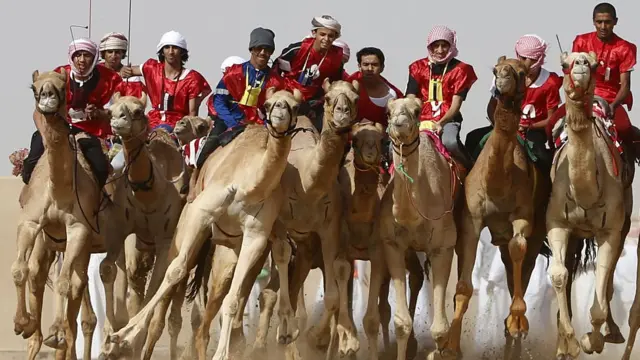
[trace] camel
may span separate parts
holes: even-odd
[[[522,337],[528,333],[529,325],[525,315],[526,307],[524,296],[538,255],[543,249],[546,233],[544,218],[550,189],[549,179],[528,159],[525,148],[518,144],[518,128],[521,116],[521,103],[524,97],[526,76],[528,69],[522,61],[501,56],[494,67],[495,85],[499,94],[495,115],[494,129],[465,181],[465,198],[457,218],[459,238],[456,248],[459,259],[459,272],[455,298],[456,308],[449,339],[449,349],[459,351],[463,317],[473,293],[472,274],[481,230],[487,225],[491,233],[493,244],[499,247],[505,267],[509,289],[513,298],[509,314],[505,321],[505,335],[507,339],[505,358],[511,358],[512,345],[515,340],[519,346]]]
[[[546,216],[547,236],[552,252],[552,259],[549,272],[558,300],[559,308],[557,354],[558,358],[576,359],[582,349],[585,353],[602,352],[606,339],[601,331],[602,325],[610,319],[608,303],[612,295],[612,278],[616,263],[621,251],[631,207],[632,195],[630,186],[626,190],[621,171],[622,159],[605,132],[602,118],[593,115],[595,79],[594,72],[598,65],[595,53],[563,53],[561,59],[563,67],[568,73],[564,79],[563,86],[566,96],[566,110],[565,127],[567,141],[554,155],[554,166],[551,173],[552,189]],[[566,269],[575,256],[578,241],[593,238],[597,244],[596,291],[591,312],[592,331],[584,335],[578,343],[571,321],[569,282],[575,269]]]
[[[236,255],[238,259],[230,289],[223,302],[222,326],[217,350],[214,359],[228,359],[231,321],[238,311],[240,288],[248,272],[266,248],[285,195],[280,181],[287,164],[292,136],[295,132],[297,113],[302,95],[297,91],[293,94],[286,91],[275,92],[271,87],[267,92],[265,107],[268,115],[267,126],[250,125],[235,139],[209,156],[200,172],[196,185],[196,198],[183,209],[172,244],[172,250],[168,257],[170,264],[160,288],[138,314],[123,328],[110,337],[110,345],[105,354],[108,358],[115,357],[136,347],[138,335],[148,328],[149,332],[143,350],[145,359],[149,359],[155,343],[159,338],[164,327],[164,319],[170,302],[173,298],[172,312],[169,322],[182,322],[178,318],[184,295],[188,273],[207,252],[202,250],[203,244],[212,238],[215,244],[223,244],[239,251]],[[213,317],[209,318],[207,312],[201,328],[207,330],[197,333],[198,350],[206,349],[209,338],[208,330]],[[170,357],[175,358],[176,354],[173,350]],[[228,171],[218,171],[227,167]],[[199,357],[204,358],[204,351]]]
[[[129,310],[129,318],[138,313],[144,302],[147,274],[153,265],[153,270],[146,298],[152,296],[159,286],[168,265],[166,261],[173,236],[183,205],[180,195],[171,181],[166,179],[157,165],[157,158],[149,150],[155,141],[163,141],[172,147],[173,140],[160,134],[153,139],[150,146],[146,145],[148,121],[144,113],[144,105],[138,98],[127,96],[123,97],[115,96],[110,109],[112,115],[111,126],[114,133],[122,139],[124,155],[127,163],[122,176],[116,179],[113,200],[124,208],[126,223],[120,224],[127,238],[120,241],[124,244],[125,266],[130,291],[127,306]],[[111,326],[118,329],[126,324],[117,324],[114,312],[113,284],[105,283],[108,290],[106,294],[107,317]],[[117,297],[121,299],[126,299],[127,290],[123,287]],[[110,335],[111,328],[105,335]]]
[[[435,313],[431,331],[438,348],[427,356],[432,360],[443,355],[447,343],[448,323],[445,311],[445,294],[451,266],[456,238],[456,229],[453,214],[456,180],[455,171],[443,154],[438,151],[431,135],[424,131],[420,131],[418,118],[422,107],[422,101],[412,96],[402,99],[390,100],[387,106],[389,115],[388,132],[392,143],[395,172],[383,195],[379,223],[379,234],[385,261],[395,289],[397,306],[394,318],[398,348],[397,359],[405,359],[413,322],[407,304],[406,294],[405,255],[407,250],[422,251],[428,254],[433,276],[433,300]],[[381,266],[372,262],[370,280],[370,302],[377,295],[382,284],[384,271],[377,269]],[[379,327],[379,319],[372,312],[376,304],[368,303],[365,318],[368,334]]]
[[[187,144],[191,141],[195,139],[207,136],[210,129],[210,125],[208,121],[197,116],[186,116],[179,120],[176,124],[173,132],[177,139],[180,147]]]
[[[124,218],[114,205],[101,191],[87,161],[79,151],[77,139],[85,135],[72,136],[66,118],[66,74],[54,72],[39,73],[36,69],[32,76],[33,81],[32,88],[35,100],[34,120],[43,138],[45,152],[39,161],[28,184],[23,187],[20,197],[22,210],[17,232],[18,256],[11,269],[18,296],[17,308],[14,320],[14,332],[28,339],[28,359],[35,359],[43,341],[41,326],[41,314],[44,290],[49,269],[56,252],[64,252],[65,256],[54,287],[55,313],[54,323],[49,329],[50,334],[44,341],[45,345],[57,349],[56,358],[75,359],[76,318],[83,300],[85,304],[82,314],[82,330],[85,336],[85,355],[90,353],[91,340],[96,323],[95,315],[91,308],[86,286],[88,261],[91,253],[105,251],[113,240],[120,236],[118,226]],[[27,312],[25,294],[25,284],[28,279],[30,291],[29,307],[32,313]]]

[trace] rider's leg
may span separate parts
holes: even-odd
[[[45,150],[41,134],[36,130],[33,134],[31,139],[30,150],[28,155],[23,162],[22,176],[24,184],[28,184],[33,171],[38,161],[43,154]]]
[[[546,148],[547,138],[545,131],[542,129],[530,129],[526,134],[527,140],[533,142],[533,151],[538,159],[538,166],[545,174],[549,174],[551,169],[552,159],[552,151]]]
[[[104,153],[99,139],[93,135],[89,135],[90,137],[78,139],[78,144],[82,152],[89,164],[96,177],[100,189],[106,184],[109,172],[109,162],[107,157]]]
[[[459,135],[461,127],[461,123],[459,122],[451,121],[444,125],[441,137],[443,144],[450,154],[467,169],[471,169],[473,163],[460,139]]]

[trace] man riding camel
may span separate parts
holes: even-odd
[[[179,33],[175,31],[169,31],[162,36],[157,47],[158,60],[154,59],[149,59],[140,66],[124,66],[121,72],[124,78],[132,76],[143,76],[148,90],[148,96],[151,102],[152,108],[148,115],[150,128],[162,127],[171,133],[176,123],[185,116],[197,116],[199,107],[203,99],[211,93],[211,87],[200,73],[192,69],[185,68],[185,64],[189,58],[189,53],[186,39]]]
[[[207,112],[208,116],[212,122],[212,127],[218,126],[221,130],[224,122],[218,118],[217,113],[215,109],[213,101],[215,96],[210,96],[207,101]],[[221,72],[224,77],[226,72],[232,65],[241,64],[245,63],[247,60],[241,57],[237,56],[229,56],[222,62],[221,67]]]
[[[284,79],[285,89],[292,91],[296,88],[302,92],[304,102],[298,114],[308,116],[320,132],[322,127],[324,92],[322,88],[323,81],[327,78],[331,81],[342,80],[343,72],[343,49],[333,44],[336,39],[341,36],[341,26],[339,22],[329,15],[323,15],[312,19],[312,37],[304,39],[300,42],[294,43],[285,48],[276,61],[276,68],[281,72]]]
[[[471,160],[460,140],[459,135],[463,118],[460,112],[461,106],[477,77],[472,66],[455,59],[458,53],[456,36],[455,32],[444,26],[435,26],[429,34],[427,47],[428,51],[428,57],[416,61],[410,65],[406,95],[414,95],[422,100],[423,104],[420,121],[428,121],[427,125],[440,136],[444,146],[454,159],[467,169],[471,168],[472,164]]]
[[[240,64],[234,64],[227,68],[225,73],[216,88],[213,97],[213,104],[217,117],[209,134],[201,147],[196,162],[196,168],[191,177],[193,185],[197,179],[199,171],[207,158],[217,147],[221,145],[223,133],[228,135],[228,142],[244,130],[244,125],[252,123],[264,123],[265,116],[263,107],[266,99],[266,89],[273,87],[280,91],[282,87],[282,79],[268,64],[269,60],[275,49],[275,35],[272,30],[259,27],[253,30],[250,35],[249,48],[251,55],[250,60]],[[189,187],[188,202],[193,200],[193,186]]]
[[[67,80],[66,79],[67,120],[71,128],[71,134],[85,133],[90,135],[86,138],[81,138],[77,140],[79,147],[90,165],[100,188],[105,185],[109,172],[109,162],[103,151],[99,138],[105,138],[111,134],[110,119],[108,112],[104,107],[110,100],[122,81],[121,77],[115,72],[104,66],[96,66],[98,61],[98,46],[92,41],[88,39],[77,39],[70,43],[68,50],[68,65],[59,66],[53,71],[60,72],[65,71]],[[29,154],[25,160],[22,175],[23,181],[27,184],[36,165],[45,150],[41,134],[37,130],[32,136]]]
[[[561,103],[560,92],[562,84],[562,77],[553,72],[549,71],[543,67],[545,61],[548,44],[536,34],[529,34],[521,37],[515,44],[515,52],[517,57],[526,64],[529,69],[525,84],[526,86],[525,95],[521,105],[522,114],[519,129],[522,136],[533,143],[533,150],[543,171],[548,174],[551,168],[552,152],[546,148],[547,138],[545,128]],[[467,136],[466,148],[473,152],[479,144],[482,138],[492,130],[493,125],[471,131]],[[499,95],[496,91],[495,78],[490,89],[491,97],[487,107],[487,115],[492,124],[495,110],[497,105]]]
[[[102,37],[99,46],[100,57],[103,61],[98,64],[119,73],[123,67],[122,60],[127,57],[128,41],[126,37],[121,33],[111,32]],[[141,76],[132,76],[122,82],[117,91],[122,96],[134,96],[146,103],[147,93],[146,87]],[[107,103],[107,109],[111,103]]]

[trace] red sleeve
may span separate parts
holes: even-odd
[[[199,72],[194,71],[193,73],[195,76],[188,89],[188,99],[194,99],[203,93],[207,93],[207,96],[211,91],[211,87],[203,76]]]
[[[141,65],[140,66],[140,70],[145,81],[146,82],[153,78],[152,72],[155,67],[158,63],[158,61],[154,59],[149,59],[146,61]]]
[[[342,75],[342,80],[347,81],[349,78],[350,76],[344,69]]]
[[[275,68],[270,71],[269,78],[266,85],[265,85],[264,89],[268,89],[272,87],[274,87],[276,91],[285,89],[284,88],[284,82],[282,78]]]
[[[562,78],[555,73],[551,73],[549,79],[549,87],[548,92],[546,98],[546,102],[547,110],[552,109],[560,105],[561,101],[560,94],[560,90],[562,83]]]
[[[572,47],[572,52],[585,52],[586,46],[585,42],[582,36],[576,36],[576,37],[573,42]]]
[[[637,56],[637,49],[636,45],[627,42],[622,50],[623,57],[620,64],[620,72],[622,73],[627,72],[633,69],[636,64]]]
[[[465,64],[461,63],[460,71],[457,72],[455,77],[452,80],[454,81],[453,88],[453,94],[459,94],[465,90],[469,90],[477,79],[475,72],[472,66]]]
[[[106,85],[105,93],[101,100],[100,107],[104,107],[109,102],[116,91],[119,91],[119,89],[123,89],[123,81],[121,77],[118,73],[112,72],[107,84]]]

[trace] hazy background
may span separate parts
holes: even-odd
[[[462,109],[464,116],[463,134],[486,123],[485,107],[488,100],[492,66],[500,55],[514,56],[514,44],[521,35],[534,32],[550,43],[545,67],[560,73],[558,46],[554,35],[559,34],[564,49],[569,50],[576,34],[592,31],[592,9],[599,1],[570,0],[560,1],[547,0],[531,1],[510,0],[449,1],[438,4],[433,1],[362,1],[352,0],[294,1],[278,0],[264,1],[248,0],[237,2],[181,0],[132,0],[131,50],[129,55],[132,63],[138,64],[155,55],[156,46],[162,34],[171,29],[181,32],[187,38],[190,55],[188,67],[199,70],[214,87],[220,79],[220,63],[229,55],[248,57],[248,37],[251,30],[258,26],[270,28],[276,32],[276,56],[290,43],[298,41],[308,34],[312,16],[331,14],[342,23],[343,39],[351,46],[352,57],[347,66],[349,73],[357,70],[356,51],[365,46],[381,47],[387,57],[384,75],[402,90],[406,87],[408,65],[416,59],[426,56],[426,36],[433,25],[445,24],[458,32],[459,59],[474,66],[478,77]],[[89,0],[23,1],[0,0],[3,8],[0,17],[4,41],[2,63],[5,86],[0,88],[0,97],[5,113],[0,155],[7,156],[18,147],[28,147],[31,133],[35,130],[32,119],[33,99],[29,86],[33,69],[48,70],[67,62],[67,47],[71,39],[68,25],[89,25]],[[112,31],[128,33],[128,0],[93,0],[91,38],[97,43],[105,33]],[[640,23],[635,20],[640,13],[640,1],[614,1],[620,20],[615,32],[635,43],[639,42]],[[0,175],[10,175],[11,166],[6,156],[0,163]],[[87,29],[73,29],[76,37],[87,36]],[[637,80],[632,80],[632,86],[639,100],[640,90]],[[203,105],[199,114],[207,114]],[[631,114],[632,121],[636,122],[634,110]]]

